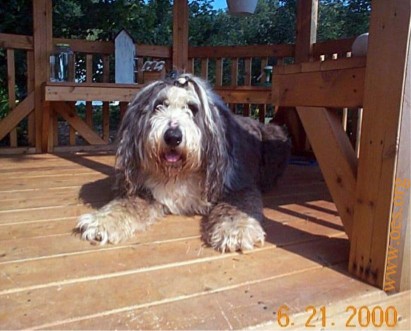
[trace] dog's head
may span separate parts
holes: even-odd
[[[184,176],[193,172],[203,173],[204,183],[204,191],[210,199],[220,189],[215,180],[222,184],[221,178],[227,163],[224,121],[220,113],[222,106],[221,100],[213,93],[204,81],[191,75],[184,74],[172,79],[170,78],[152,83],[141,90],[130,104],[122,123],[119,133],[120,140],[117,155],[116,167],[124,176],[125,185],[128,194],[135,194],[137,190],[144,188],[144,182],[148,175],[168,179],[172,177]]]

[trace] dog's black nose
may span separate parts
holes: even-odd
[[[183,136],[181,130],[177,127],[173,128],[171,128],[167,129],[164,135],[164,140],[168,146],[172,147],[176,147],[182,142],[182,138]]]

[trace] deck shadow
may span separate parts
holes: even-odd
[[[82,166],[93,170],[109,176],[114,174],[114,161],[112,166],[104,164],[85,157],[88,156],[96,156],[96,153],[90,154],[82,153],[84,154],[64,153],[53,153],[58,157],[67,160],[67,161],[76,163]],[[103,156],[109,155],[114,155],[113,152],[105,152],[100,154]]]
[[[266,242],[270,243],[276,246],[318,263],[326,267],[348,261],[349,253],[349,242],[347,238],[343,237],[342,233],[336,237],[311,233],[286,224],[281,223],[270,220],[268,225],[265,226],[266,236]]]

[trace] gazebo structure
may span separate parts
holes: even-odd
[[[254,253],[221,255],[201,246],[196,226],[200,219],[175,218],[141,236],[141,240],[116,247],[103,248],[93,247],[67,235],[67,229],[74,226],[76,217],[90,206],[94,208],[109,199],[109,187],[113,155],[103,153],[109,149],[108,101],[119,101],[123,113],[129,100],[145,83],[139,75],[139,84],[115,84],[109,82],[109,57],[113,52],[113,43],[53,38],[51,0],[34,0],[33,4],[34,36],[0,35],[0,47],[7,49],[10,114],[0,121],[0,138],[10,134],[10,146],[1,149],[0,172],[0,224],[5,234],[0,239],[0,280],[0,325],[9,328],[239,328],[255,326],[262,328],[310,326],[332,327],[373,326],[358,318],[360,309],[371,314],[384,313],[386,317],[380,326],[391,327],[395,313],[395,327],[410,327],[410,110],[410,0],[372,0],[368,53],[366,57],[349,57],[353,39],[316,43],[316,30],[318,0],[297,0],[297,33],[295,45],[191,47],[188,42],[188,0],[174,0],[172,47],[136,45],[139,67],[146,57],[164,60],[169,67],[190,72],[198,62],[201,76],[208,78],[208,65],[211,60],[216,64],[215,89],[229,105],[244,104],[244,115],[248,115],[250,104],[295,107],[301,120],[323,175],[310,168],[298,169],[291,167],[284,183],[271,195],[266,196],[269,245]],[[53,83],[49,81],[49,56],[56,42],[69,42],[74,52],[86,54],[86,82]],[[27,97],[14,108],[14,52],[17,48],[27,52]],[[335,108],[362,108],[362,122],[357,151],[353,147],[336,112]],[[276,57],[272,87],[252,86],[250,74],[252,60],[258,57],[265,66],[268,57]],[[69,146],[59,146],[57,135],[57,114],[70,124]],[[92,59],[94,54],[101,54],[104,64],[103,83],[93,83],[91,79]],[[91,101],[103,101],[102,133],[93,130]],[[18,147],[15,128],[24,118],[28,118],[28,147]],[[222,85],[223,61],[230,57],[231,85]],[[83,121],[75,112],[74,101],[86,101],[86,117]],[[239,58],[244,59],[245,84],[238,86]],[[174,278],[183,280],[173,287],[159,286],[153,279],[172,282]],[[75,135],[81,135],[89,146],[76,146]],[[283,58],[294,57],[294,65],[283,64]],[[304,200],[298,191],[305,191],[313,200]],[[52,308],[44,308],[41,297],[52,304]],[[145,257],[151,261],[135,261],[133,256]],[[287,209],[287,219],[278,220]],[[319,190],[322,177],[327,185]],[[287,225],[297,215],[300,220]],[[140,282],[144,288],[138,287],[133,281]]]

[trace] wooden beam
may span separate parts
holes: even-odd
[[[0,33],[0,48],[5,48],[5,49],[9,48],[20,49],[29,50],[33,50],[33,38],[32,36],[22,35],[10,34]]]
[[[0,140],[16,127],[20,121],[26,117],[34,108],[34,92],[31,92],[28,96],[13,109],[5,118],[1,119],[0,124]]]
[[[254,104],[271,104],[272,96],[271,90],[270,88],[251,86],[224,87],[223,87],[214,87],[215,92],[219,94],[226,103],[235,104],[241,103]]]
[[[75,112],[71,107],[64,102],[53,103],[53,109],[65,119],[89,144],[96,145],[102,145],[107,143],[85,123]]]
[[[404,112],[410,113],[409,90],[405,90],[405,78],[410,76],[410,0],[387,1],[375,0],[372,4],[365,83],[363,120],[359,161],[358,178],[349,264],[350,272],[364,280],[388,291],[398,291],[401,287],[399,283],[388,284],[387,277],[394,269],[399,273],[403,262],[399,257],[390,261],[391,255],[399,253],[398,247],[390,246],[396,215],[392,212],[396,202],[393,198],[396,188],[396,176],[403,176],[395,172],[399,164],[399,145],[405,143],[408,149],[410,142],[398,140]],[[398,180],[409,181],[409,166],[406,166],[406,175]],[[406,234],[400,231],[398,244],[405,240]],[[409,217],[402,222],[409,224]],[[408,190],[405,183],[403,189]],[[410,273],[405,268],[403,272]]]
[[[346,133],[343,130],[340,119],[336,115],[334,111],[316,107],[297,107],[297,110],[312,146],[333,200],[335,203],[348,237],[351,237],[354,209],[356,182],[357,158]]]
[[[189,17],[188,12],[188,0],[175,0],[173,7],[173,69],[185,72],[186,70],[190,72],[190,68],[188,68],[188,21]]]
[[[34,92],[35,112],[36,134],[36,151],[39,152],[41,151],[46,152],[48,148],[49,120],[50,115],[47,111],[47,107],[44,107],[42,91],[43,93],[42,85],[49,80],[49,58],[52,48],[52,4],[51,0],[37,0],[33,2],[33,36],[34,58]]]
[[[80,100],[89,101],[111,101],[130,102],[142,87],[142,85],[125,84],[97,83],[88,84],[84,83],[80,84],[74,83],[49,83],[44,86],[44,97],[46,101],[76,101]]]
[[[255,57],[291,57],[294,55],[295,47],[293,44],[280,44],[276,45],[263,45],[241,46],[203,46],[189,47],[188,52],[189,58],[214,58],[218,57],[223,58],[232,58]]]
[[[322,72],[332,70],[338,70],[358,68],[365,68],[366,64],[366,57],[351,57],[349,58],[343,58],[336,60],[330,60],[309,62],[305,62],[296,64],[288,65],[279,65],[274,68],[275,74],[289,74],[309,72]],[[323,74],[326,75],[326,73]]]

